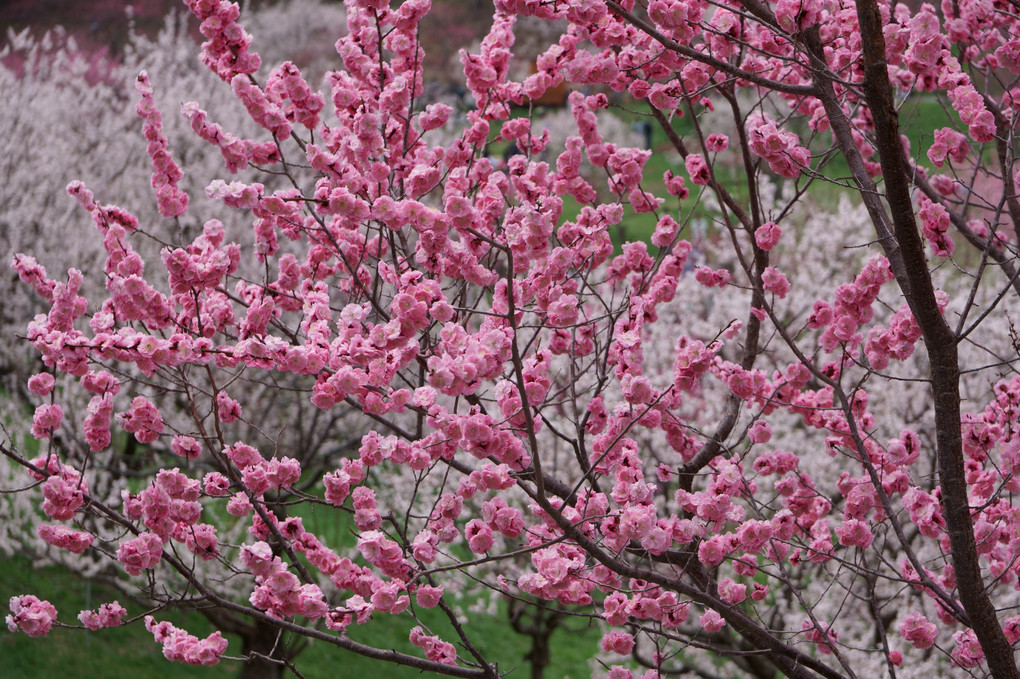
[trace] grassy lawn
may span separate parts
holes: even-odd
[[[130,679],[157,676],[163,679],[218,679],[237,676],[240,665],[230,660],[213,667],[195,667],[166,661],[158,644],[140,622],[122,627],[94,632],[78,629],[54,628],[44,640],[0,630],[0,663],[4,679],[40,679],[57,675],[69,679]],[[146,611],[110,587],[80,579],[58,568],[32,569],[25,558],[0,559],[0,600],[4,605],[11,596],[32,593],[56,605],[61,622],[77,624],[77,612],[116,599],[128,608],[129,615],[139,615]],[[503,604],[495,616],[469,612],[464,623],[472,640],[486,656],[511,677],[530,677],[530,668],[524,658],[530,647],[527,639],[511,630]],[[322,642],[311,642],[298,659],[297,666],[307,679],[336,679],[338,667],[343,667],[343,676],[421,677],[421,672],[407,668],[381,664]],[[573,620],[566,629],[559,629],[552,635],[552,664],[545,673],[551,679],[588,677],[588,659],[596,652],[601,633],[594,627],[586,629]],[[420,656],[422,652],[410,644],[407,635],[412,624],[407,617],[382,616],[350,631],[353,639],[382,648],[390,648]],[[194,612],[170,611],[156,615],[202,638],[214,630],[201,615]],[[424,610],[423,621],[437,634],[451,642],[457,638],[442,613]],[[240,639],[231,636],[227,655],[240,655]],[[458,647],[458,657],[467,657],[467,651]]]
[[[140,622],[126,627],[95,631],[54,628],[45,639],[33,639],[23,635],[0,631],[0,661],[5,679],[28,679],[57,676],[72,679],[124,679],[153,676],[153,672],[166,679],[216,679],[235,676],[237,669],[228,664],[212,667],[195,667],[169,663],[163,658],[161,648]],[[62,622],[78,624],[76,617],[80,610],[95,608],[116,598],[128,609],[130,615],[138,615],[145,611],[111,588],[79,579],[57,568],[33,569],[25,558],[0,559],[0,601],[6,614],[6,603],[12,596],[31,593],[54,604]],[[213,631],[205,619],[196,614],[184,615],[172,612],[158,618],[167,619],[197,635],[204,636]],[[232,640],[231,651],[238,648],[237,640]]]

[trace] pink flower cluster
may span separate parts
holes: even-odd
[[[241,14],[238,5],[227,0],[186,0],[189,10],[201,21],[200,32],[208,39],[202,46],[202,61],[223,80],[229,82],[235,75],[256,73],[262,61],[257,53],[249,51],[253,39],[236,21]]]
[[[142,520],[145,526],[164,542],[172,538],[185,541],[200,517],[202,508],[198,501],[200,494],[200,482],[196,479],[191,479],[176,469],[161,469],[157,474],[155,482],[133,497],[123,490],[125,510],[131,520]]]
[[[691,153],[685,159],[685,166],[692,183],[698,186],[704,186],[708,184],[712,178],[711,171],[705,159],[701,154],[695,153]]]
[[[969,76],[961,70],[959,62],[945,49],[940,56],[943,64],[938,76],[939,85],[946,89],[952,107],[960,116],[962,122],[968,126],[968,133],[971,139],[978,143],[992,142],[995,138],[996,127],[993,113],[986,108],[982,94],[974,87]]]
[[[81,554],[92,545],[94,538],[92,534],[82,531],[78,531],[62,525],[40,524],[36,529],[39,537],[49,544],[60,549],[64,549],[76,554]]]
[[[328,606],[319,587],[313,583],[300,584],[299,580],[278,557],[274,555],[270,546],[264,542],[256,542],[241,549],[241,561],[256,578],[256,586],[250,597],[251,603],[256,607],[278,617],[290,617],[299,615],[312,619],[319,619],[326,615]]]
[[[763,250],[768,251],[772,250],[777,244],[781,236],[782,232],[781,228],[773,221],[768,221],[756,229],[754,235],[756,245]]]
[[[730,282],[731,276],[730,272],[725,269],[720,269],[714,270],[707,266],[702,265],[695,268],[695,279],[702,285],[709,287],[724,287]]]
[[[876,326],[870,330],[865,348],[865,353],[871,366],[878,370],[882,370],[887,367],[891,359],[901,361],[905,360],[911,356],[917,343],[921,338],[921,331],[909,307],[905,303],[893,316],[886,330]]]
[[[898,627],[900,635],[917,649],[925,649],[931,647],[934,643],[938,633],[938,629],[936,625],[930,622],[919,612],[915,610],[906,615]]]
[[[949,235],[950,217],[948,211],[939,203],[934,202],[922,195],[919,199],[919,206],[918,215],[922,223],[922,233],[928,241],[934,254],[941,257],[950,257],[955,249],[955,243]]]
[[[44,397],[49,395],[55,385],[55,379],[53,375],[49,373],[37,373],[29,379],[27,385],[30,391],[35,394]]]
[[[41,600],[31,594],[11,597],[9,604],[11,614],[6,616],[5,620],[9,630],[13,632],[21,631],[31,637],[39,637],[46,636],[51,629],[57,615],[55,607],[47,601]]]
[[[46,270],[34,257],[18,253],[13,257],[12,266],[18,274],[21,281],[31,285],[42,299],[49,301],[53,301],[53,290],[56,283],[48,278]]]
[[[963,163],[970,151],[970,146],[965,135],[947,127],[935,129],[933,142],[927,152],[927,156],[936,167],[941,167],[948,157],[955,163]]]
[[[762,113],[756,112],[747,117],[746,128],[751,150],[766,161],[772,171],[784,177],[797,178],[810,163],[810,154],[807,148],[800,145],[797,137],[794,133],[779,128],[777,124]]]
[[[116,601],[112,602],[103,604],[96,610],[84,610],[80,612],[78,618],[87,629],[95,630],[123,625],[123,616],[127,614],[127,610]]]
[[[783,30],[793,34],[817,24],[821,20],[824,4],[818,0],[778,0],[775,7],[776,21]]]
[[[806,638],[814,643],[819,652],[824,655],[832,654],[834,645],[838,637],[837,633],[831,626],[823,625],[813,622],[811,619],[807,618],[802,621],[802,629]]]
[[[660,622],[667,629],[674,629],[684,623],[691,614],[691,605],[680,601],[675,592],[663,590],[656,586],[652,586],[645,582],[632,580],[629,584],[633,594],[629,599],[623,592],[617,590],[609,593],[603,603],[603,618],[611,625],[623,625],[631,618],[638,620],[654,620]],[[594,575],[600,579],[600,586],[616,590],[620,584],[615,575],[607,571],[596,568]]]
[[[765,291],[773,293],[780,299],[784,298],[790,289],[790,284],[785,274],[774,267],[766,267],[762,274],[762,283]]]
[[[819,341],[823,349],[830,352],[840,343],[847,343],[851,349],[859,345],[864,338],[856,332],[860,326],[870,321],[874,315],[872,306],[877,298],[882,285],[892,279],[892,273],[887,261],[882,255],[874,255],[865,265],[852,284],[845,284],[837,287],[835,305],[830,305],[823,301],[816,301],[807,323],[810,328],[825,328]]]
[[[158,535],[151,533],[144,533],[135,538],[126,540],[119,545],[117,552],[117,558],[124,566],[126,572],[130,575],[139,575],[145,570],[153,569],[158,564],[162,557],[162,548],[163,542]]]
[[[63,417],[63,410],[61,406],[57,404],[44,404],[37,407],[34,413],[33,418],[32,434],[36,439],[41,440],[50,438],[60,425]]]
[[[703,375],[708,371],[720,347],[715,346],[707,347],[700,341],[684,336],[679,339],[676,346],[676,357],[673,367],[674,384],[679,391],[694,391]]]
[[[84,433],[86,441],[93,452],[101,451],[109,445],[112,439],[110,428],[113,415],[113,393],[106,393],[102,395],[96,395],[91,398],[86,410],[86,416],[83,423]]]
[[[405,563],[402,550],[398,544],[386,537],[384,533],[377,530],[368,530],[362,532],[358,538],[357,547],[362,556],[371,564],[380,568],[383,572],[395,577],[405,576]]]
[[[299,480],[301,473],[300,463],[296,459],[286,457],[260,461],[255,464],[247,466],[242,469],[242,482],[254,496],[260,496],[271,490],[277,490],[290,487]]]
[[[674,39],[686,44],[694,35],[705,12],[705,3],[691,2],[683,0],[654,0],[648,4],[648,16]]]
[[[635,640],[633,635],[617,630],[612,630],[602,637],[600,645],[604,653],[614,653],[620,655],[630,655],[635,645]]]
[[[347,458],[341,461],[340,469],[327,473],[323,478],[325,490],[325,499],[335,506],[341,506],[349,494],[352,487],[362,482],[365,477],[365,468],[361,461]]]
[[[163,646],[163,654],[169,661],[195,665],[202,665],[209,666],[218,664],[228,645],[227,639],[218,631],[213,633],[205,639],[199,639],[184,630],[177,628],[167,621],[158,622],[151,616],[145,616],[145,623],[146,629],[153,634],[154,639]]]
[[[154,404],[143,396],[137,396],[132,400],[130,410],[117,414],[116,420],[126,432],[134,434],[136,439],[141,443],[152,443],[158,439],[164,428],[162,416]]]
[[[474,393],[482,380],[489,379],[498,374],[503,363],[509,356],[510,346],[508,336],[504,330],[496,327],[487,328],[476,334],[470,334],[461,326],[452,322],[444,325],[440,335],[442,339],[441,350],[428,358],[429,384],[441,392],[451,396]]]
[[[444,664],[455,665],[457,653],[455,647],[448,642],[442,641],[438,636],[428,635],[421,628],[417,626],[411,630],[409,638],[412,643],[425,651],[426,658],[433,661],[439,662]]]
[[[54,456],[36,458],[32,463],[49,474],[48,478],[32,473],[38,479],[45,478],[42,487],[42,491],[44,499],[42,506],[43,512],[51,519],[61,521],[70,520],[78,509],[83,504],[88,493],[88,482],[79,472],[69,465],[63,465]]]
[[[218,147],[229,172],[235,173],[251,164],[262,166],[274,164],[280,159],[278,146],[273,142],[257,142],[245,139],[240,139],[217,124],[208,120],[208,114],[194,102],[187,102],[182,107],[182,114],[190,123],[193,131],[205,141]]]
[[[147,72],[143,70],[139,75],[136,82],[136,90],[141,97],[136,107],[136,114],[144,120],[143,133],[148,142],[147,150],[153,165],[152,186],[156,191],[157,204],[159,212],[163,217],[179,217],[187,211],[189,196],[178,185],[184,174],[171,156],[167,139],[162,129],[162,117],[155,105],[152,89]]]
[[[320,93],[312,91],[296,66],[289,60],[274,68],[267,81],[266,88],[266,95],[280,105],[289,100],[281,109],[288,121],[299,123],[310,130],[315,130],[320,125],[320,113],[324,106],[324,98]]]
[[[220,220],[210,220],[203,225],[202,233],[187,248],[165,249],[161,254],[161,259],[166,267],[169,278],[171,291],[177,295],[190,295],[197,292],[207,292],[222,284],[224,277],[235,272],[240,262],[240,247],[235,243],[224,246],[225,229]]]
[[[985,656],[984,652],[973,629],[959,630],[953,634],[953,639],[956,644],[951,652],[951,656],[955,664],[962,668],[968,669],[980,666]]]
[[[195,459],[201,454],[202,450],[201,446],[197,440],[191,436],[179,435],[174,435],[171,441],[171,450],[174,454],[189,460]]]
[[[291,134],[292,124],[287,118],[280,106],[274,101],[256,84],[252,82],[249,76],[242,74],[237,74],[231,81],[231,85],[235,94],[246,108],[254,121],[270,132],[278,139],[285,139]]]

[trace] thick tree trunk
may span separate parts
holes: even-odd
[[[1012,649],[1004,634],[986,590],[977,553],[965,474],[962,444],[960,397],[960,371],[957,338],[939,311],[916,223],[909,192],[908,172],[904,162],[897,117],[885,57],[885,44],[880,13],[875,0],[856,0],[861,33],[865,75],[863,90],[875,124],[875,133],[895,235],[905,265],[906,281],[900,281],[904,295],[922,331],[929,358],[936,431],[939,478],[959,596],[994,678],[1013,679],[1020,677]]]
[[[513,629],[518,633],[531,638],[531,648],[524,658],[529,662],[531,671],[531,679],[544,679],[545,671],[551,661],[550,638],[559,626],[563,619],[565,614],[558,610],[546,609],[541,606],[534,607],[529,612],[521,602],[511,601],[508,612]]]

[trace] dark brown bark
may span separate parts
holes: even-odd
[[[282,661],[286,656],[286,646],[280,638],[280,631],[274,626],[262,621],[256,620],[249,634],[242,638],[242,651],[248,658],[239,675],[239,679],[283,679],[285,666]]]
[[[550,640],[552,635],[559,627],[566,614],[561,611],[547,608],[543,605],[515,600],[511,600],[508,612],[513,629],[519,634],[526,636],[531,640],[531,648],[524,658],[529,662],[531,679],[544,679],[546,668],[551,664],[551,651]]]
[[[895,237],[903,257],[907,286],[900,286],[922,332],[930,363],[930,376],[935,417],[937,458],[943,505],[960,599],[984,653],[993,677],[1020,678],[1012,650],[998,621],[995,609],[986,592],[977,553],[967,491],[962,444],[960,397],[960,369],[956,337],[938,309],[924,251],[924,245],[916,225],[910,194],[909,172],[904,163],[898,123],[885,56],[885,44],[880,13],[875,0],[856,0],[861,33],[865,75],[864,92],[875,126],[875,135]]]

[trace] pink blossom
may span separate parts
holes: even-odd
[[[790,289],[790,284],[786,276],[776,268],[772,267],[767,267],[762,274],[763,287],[767,292],[771,292],[780,298],[784,298]]]
[[[956,644],[951,652],[951,656],[955,664],[963,668],[973,668],[979,666],[984,659],[984,653],[978,641],[976,633],[973,629],[960,630],[953,634],[953,639]]]
[[[938,627],[934,624],[929,622],[922,614],[917,611],[911,611],[900,623],[898,630],[901,636],[912,644],[915,648],[924,649],[931,647],[933,645],[938,632]]]
[[[711,133],[706,139],[706,147],[709,152],[721,152],[726,150],[729,146],[729,139],[727,135],[719,133]]]
[[[127,610],[116,601],[102,604],[97,610],[84,610],[80,612],[78,618],[87,629],[96,630],[104,628],[120,626],[123,622],[123,616],[127,614]]]
[[[209,560],[214,558],[220,554],[216,528],[209,524],[200,523],[189,527],[185,529],[185,543],[189,551],[197,555],[204,560]]]
[[[756,420],[751,426],[748,431],[748,436],[753,443],[767,443],[771,437],[771,428],[767,421],[763,420]]]
[[[160,214],[165,217],[178,217],[186,212],[190,197],[177,187],[184,174],[170,155],[167,139],[162,130],[162,117],[153,100],[153,92],[147,72],[143,70],[138,76],[136,83],[136,90],[141,97],[135,111],[144,121],[143,132],[149,143],[147,148],[153,167],[152,186],[156,191],[157,203]]]
[[[711,178],[711,174],[708,166],[701,154],[692,153],[687,156],[685,160],[685,165],[688,173],[693,184],[701,186],[707,185]]]
[[[65,467],[58,474],[48,477],[43,484],[42,489],[44,500],[42,507],[44,513],[51,519],[65,521],[71,519],[79,507],[83,504],[89,488],[84,480],[75,470]]]
[[[154,568],[162,558],[162,541],[158,535],[151,533],[143,533],[137,537],[123,542],[119,546],[117,552],[117,559],[123,564],[126,571],[129,575],[139,575],[142,571]]]
[[[456,648],[451,644],[442,640],[436,636],[426,635],[421,627],[416,627],[411,630],[409,638],[412,643],[425,651],[426,658],[433,661],[451,665],[456,664]]]
[[[112,439],[110,428],[113,415],[113,394],[108,392],[101,395],[96,395],[91,398],[87,407],[87,413],[83,424],[86,441],[93,452],[104,450],[110,443]]]
[[[766,160],[771,170],[784,177],[796,178],[809,163],[810,155],[806,148],[800,145],[796,136],[791,132],[779,129],[776,123],[763,114],[757,112],[748,116],[746,125],[752,151]]]
[[[618,630],[611,630],[601,639],[601,647],[604,653],[614,653],[620,655],[629,655],[634,647],[635,641],[632,635]]]
[[[829,626],[822,625],[821,630],[819,628],[820,623],[816,623],[809,618],[805,618],[802,622],[801,628],[805,633],[805,637],[809,640],[815,643],[818,650],[821,654],[826,655],[832,654],[833,650],[833,645],[838,637],[837,633]]]
[[[28,387],[31,392],[37,395],[45,397],[49,395],[55,385],[55,380],[52,374],[48,373],[37,373],[28,380]]]
[[[116,416],[118,423],[128,432],[134,434],[139,443],[151,443],[157,440],[164,427],[163,419],[155,405],[147,399],[141,396],[137,396],[132,401],[130,410]]]
[[[467,523],[465,530],[465,537],[467,538],[470,551],[480,554],[487,553],[492,547],[494,543],[492,531],[485,523],[478,519],[473,519]]]
[[[203,487],[206,494],[213,497],[223,497],[229,494],[230,480],[222,474],[218,472],[211,472],[206,474],[203,480]]]
[[[746,597],[746,585],[736,582],[730,578],[725,578],[719,582],[718,588],[719,595],[722,600],[731,605],[735,605],[743,601]]]
[[[603,603],[603,616],[610,625],[621,625],[625,623],[629,617],[629,613],[627,597],[619,592],[613,592],[606,597]]]
[[[175,435],[171,441],[171,451],[178,456],[188,459],[196,459],[201,453],[201,446],[193,437],[180,435]]]
[[[60,549],[65,549],[76,554],[81,554],[92,545],[95,537],[91,534],[83,531],[79,531],[60,525],[42,524],[37,527],[38,536],[49,544]]]
[[[730,279],[730,273],[724,269],[713,270],[705,266],[699,266],[695,271],[695,277],[698,282],[707,287],[723,287],[729,283]]]
[[[443,588],[427,585],[420,585],[416,592],[416,601],[417,605],[423,608],[433,608],[437,606],[443,593]]]
[[[224,392],[220,391],[216,396],[217,412],[220,419],[225,423],[231,423],[237,421],[241,416],[241,408],[239,403]]]
[[[247,515],[253,511],[253,504],[245,492],[238,492],[233,495],[227,504],[226,509],[229,514],[236,517],[242,517]]]
[[[217,665],[229,642],[218,631],[213,633],[205,639],[199,639],[165,621],[157,623],[152,616],[145,616],[145,628],[150,631],[158,643],[162,644],[164,656],[170,661],[196,665]]]
[[[699,621],[700,626],[707,632],[713,633],[720,631],[726,624],[726,622],[718,612],[712,609],[709,609],[704,612]]]
[[[769,221],[756,229],[754,235],[756,244],[763,250],[768,251],[772,250],[778,242],[782,234],[782,230],[775,222]]]
[[[21,631],[31,637],[37,637],[46,636],[51,629],[57,615],[55,607],[47,601],[41,600],[32,595],[13,596],[10,600],[10,615],[6,616],[6,621],[8,628],[11,632]]]
[[[708,539],[701,542],[698,549],[698,558],[705,566],[715,566],[721,564],[728,552],[727,541],[725,537],[720,535],[713,535]]]
[[[33,417],[32,435],[37,439],[42,440],[50,438],[55,430],[59,427],[63,416],[63,411],[60,405],[54,404],[45,404],[37,407]]]
[[[857,519],[849,519],[838,526],[836,530],[840,543],[846,546],[855,546],[863,548],[867,548],[871,543],[873,538],[871,531],[866,523]]]
[[[948,157],[957,163],[962,163],[971,149],[965,136],[950,128],[941,128],[934,131],[934,140],[927,153],[928,157],[936,167],[941,167]]]

